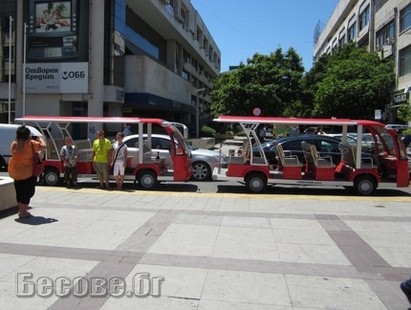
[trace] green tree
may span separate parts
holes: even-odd
[[[390,101],[390,94],[395,85],[395,74],[393,70],[393,64],[391,59],[387,59],[381,60],[377,53],[369,53],[364,48],[357,47],[353,44],[348,44],[341,47],[329,57],[324,58],[322,65],[324,70],[323,76],[312,76],[314,84],[311,84],[311,90],[315,92],[313,116],[324,117],[357,118],[373,119],[375,110],[384,108]]]
[[[263,115],[280,116],[292,106],[301,101],[302,88],[301,83],[304,71],[301,58],[294,49],[290,48],[285,54],[282,50],[283,49],[279,48],[269,55],[256,54],[251,58],[247,60],[247,64],[241,63],[238,69],[223,73],[215,80],[213,90],[211,93],[212,100],[211,111],[214,117],[223,114],[230,115],[252,115],[252,111],[255,106],[261,108]]]
[[[314,101],[316,92],[318,89],[318,83],[322,81],[325,77],[329,66],[330,59],[330,55],[324,53],[313,65],[313,67],[305,74],[302,82],[303,88],[303,96],[302,103],[298,106],[294,107],[294,110],[291,115],[295,115],[297,117],[314,117]]]
[[[397,111],[397,114],[398,118],[402,120],[407,122],[411,120],[411,107],[409,104],[405,104],[405,105],[400,106]]]

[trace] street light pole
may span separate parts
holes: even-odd
[[[199,122],[200,124],[199,115],[199,93],[207,89],[205,88],[202,88],[195,90],[196,94],[196,138],[199,138]]]
[[[9,18],[9,59],[8,66],[9,64],[8,71],[8,123],[11,124],[11,79],[12,53],[12,25],[13,19],[11,15]]]
[[[25,76],[26,72],[26,49],[27,39],[27,35],[26,31],[28,26],[26,25],[28,24],[24,23],[24,32],[23,51],[23,72],[22,77],[23,99],[23,116],[27,115],[26,114],[26,81]]]

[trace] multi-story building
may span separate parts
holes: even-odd
[[[371,52],[377,51],[381,58],[392,57],[395,65],[394,69],[397,77],[397,86],[392,96],[392,102],[386,106],[383,121],[391,122],[396,120],[396,109],[401,105],[410,103],[411,81],[411,0],[340,0],[328,22],[316,38],[314,49],[314,61],[318,59],[323,53],[332,53],[336,47],[351,41],[355,42],[360,46],[366,47]]]
[[[213,79],[218,76],[221,64],[221,53],[203,21],[189,0],[1,0],[0,5],[0,122],[7,122],[17,116],[30,115],[134,116],[157,117],[185,123],[194,131],[197,121],[206,119],[209,115],[210,94]]]

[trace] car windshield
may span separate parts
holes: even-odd
[[[151,145],[152,149],[163,149],[170,150],[171,148],[171,143],[169,139],[167,139],[160,137],[151,137]],[[129,147],[134,147],[138,148],[138,137],[132,137],[134,138],[127,139],[125,142],[125,144]],[[146,138],[142,138],[145,140],[146,140]]]
[[[303,140],[307,142],[307,139],[294,139],[292,140],[283,142],[282,144],[284,149],[289,150],[301,150],[302,148],[301,144]],[[314,144],[314,142],[310,141],[308,141],[312,144]]]
[[[273,141],[268,141],[270,142],[265,142],[260,145],[262,145],[262,149],[264,150],[268,150],[272,148],[274,144]]]
[[[153,136],[151,139],[151,145],[152,149],[157,149],[170,150],[171,148],[171,141],[169,137],[159,137]],[[128,138],[125,142],[125,143],[128,147],[134,147],[138,148],[138,137],[134,137],[129,139]],[[195,147],[190,144],[187,144],[188,149],[191,150],[196,150],[199,149]],[[176,146],[179,144],[176,137],[174,137],[174,141]],[[146,140],[146,138],[143,139]]]
[[[176,147],[179,143],[180,140],[182,144],[184,149],[187,150],[189,150],[189,145],[187,141],[184,137],[182,133],[180,131],[176,126],[169,126],[172,127],[174,130],[175,131],[171,134],[172,138],[175,141]]]
[[[354,136],[348,135],[347,136],[347,143],[351,145],[356,145],[356,138],[352,137]],[[334,135],[330,136],[332,137],[339,140],[340,141],[342,141],[342,135]]]
[[[367,142],[374,142],[374,140],[371,134],[369,133],[364,133],[362,136],[362,141]]]
[[[389,155],[396,156],[397,154],[395,144],[393,137],[389,134],[385,128],[375,127],[375,129],[378,133],[378,135],[376,135],[378,142],[378,152],[382,152],[385,148]]]

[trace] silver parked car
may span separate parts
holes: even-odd
[[[215,167],[219,167],[223,168],[227,167],[227,159],[225,155],[218,152],[206,149],[195,148],[190,146],[192,169],[192,178],[198,181],[210,180],[212,176],[212,173]],[[154,157],[158,155],[162,158],[164,158],[169,169],[173,169],[173,164],[170,153],[171,147],[171,141],[169,135],[153,134],[151,136],[151,152]],[[128,156],[132,157],[131,162],[131,166],[134,167],[137,165],[138,151],[138,144],[139,134],[135,135],[130,135],[125,137],[123,141],[126,143],[128,151]],[[143,139],[146,139],[146,135],[144,135]]]

